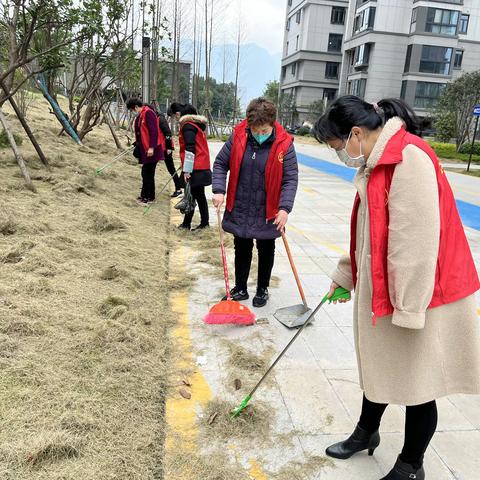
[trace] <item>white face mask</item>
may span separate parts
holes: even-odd
[[[352,135],[352,131],[348,138],[344,148],[341,150],[336,151],[337,154],[340,160],[348,166],[354,168],[359,168],[366,165],[366,161],[362,151],[362,145],[360,141],[360,155],[356,157],[351,157],[347,150],[347,147]]]

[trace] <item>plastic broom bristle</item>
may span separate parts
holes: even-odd
[[[246,307],[238,302],[231,300],[225,300],[227,301],[222,301],[212,307],[209,312],[204,318],[204,322],[207,324],[226,324],[249,325],[254,324],[256,319],[254,314]]]

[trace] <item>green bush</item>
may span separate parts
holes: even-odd
[[[440,159],[463,161],[467,162],[469,158],[468,154],[456,151],[456,145],[452,143],[433,142],[429,142],[429,143],[436,153]],[[480,154],[474,153],[472,160],[475,161],[480,161]]]
[[[3,129],[0,133],[0,148],[5,148],[10,147],[10,143],[9,143],[6,132]],[[23,138],[14,133],[13,135],[17,145],[21,145],[23,142]]]
[[[311,134],[311,128],[307,126],[301,126],[296,133],[297,135],[302,136],[306,136]]]
[[[473,155],[480,155],[480,142],[476,142],[473,146],[473,151],[472,148],[472,144],[470,143],[466,143],[461,146],[459,150],[459,153],[469,155],[472,151]]]

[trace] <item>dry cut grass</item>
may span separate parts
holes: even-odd
[[[95,168],[107,163],[116,153],[107,128],[100,128],[86,138],[85,147],[79,149],[69,137],[57,137],[58,126],[44,101],[38,99],[29,112],[30,123],[53,167],[47,171],[37,160],[29,142],[24,141],[22,148],[38,193],[26,191],[9,149],[0,149],[0,360],[0,479],[5,480],[144,480],[162,478],[164,396],[168,388],[169,357],[171,352],[166,332],[173,319],[169,307],[168,251],[171,242],[168,226],[168,202],[166,194],[147,217],[135,202],[140,184],[140,169],[128,160],[119,162],[99,176],[94,176]],[[9,120],[17,133],[22,134],[19,125],[10,111]],[[159,182],[167,175],[159,168]]]

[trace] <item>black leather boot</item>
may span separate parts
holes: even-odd
[[[347,459],[355,454],[364,450],[368,450],[368,455],[373,456],[375,449],[380,445],[380,436],[378,430],[372,434],[370,434],[359,426],[358,425],[352,435],[346,440],[333,445],[326,449],[326,454],[331,457],[339,459]]]
[[[393,468],[388,475],[382,478],[381,480],[425,480],[425,472],[423,466],[418,469],[415,467],[400,460],[400,456]]]

